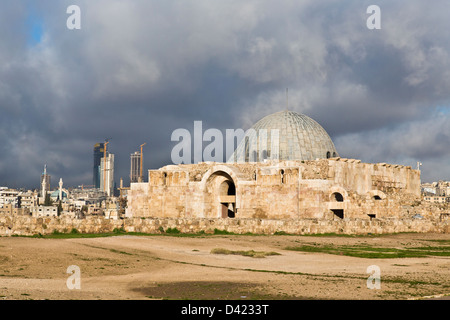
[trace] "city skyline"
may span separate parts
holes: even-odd
[[[172,132],[181,127],[193,132],[194,121],[202,121],[204,130],[248,129],[252,123],[287,106],[285,92],[289,87],[289,109],[314,118],[328,131],[340,156],[371,163],[386,162],[415,167],[421,161],[422,182],[450,180],[450,44],[448,37],[450,22],[446,17],[450,4],[446,1],[435,1],[432,6],[423,1],[362,1],[356,2],[264,1],[190,2],[168,1],[50,1],[6,0],[0,15],[1,36],[0,58],[0,186],[37,189],[44,164],[55,182],[62,178],[65,186],[92,185],[92,146],[109,138],[108,150],[115,155],[115,180],[129,181],[130,156],[146,140],[143,168],[145,179],[147,170],[171,164]],[[381,8],[381,29],[368,30],[366,9],[374,3]],[[81,29],[71,30],[67,27],[69,5],[80,6]]]

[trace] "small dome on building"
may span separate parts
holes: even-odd
[[[269,115],[256,122],[243,140],[242,140],[229,161],[240,162],[260,162],[266,159],[291,160],[314,160],[318,158],[330,158],[339,156],[331,139],[322,126],[308,116],[291,111],[285,110]]]
[[[61,192],[62,199],[59,199],[59,190],[54,190],[56,191],[51,192],[50,197],[53,201],[59,200],[63,200],[67,199],[68,195],[67,191],[64,188]]]

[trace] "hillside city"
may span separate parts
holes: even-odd
[[[0,214],[7,215],[27,215],[35,217],[54,217],[64,215],[78,220],[91,215],[102,216],[109,219],[122,219],[125,213],[127,188],[123,188],[123,180],[119,181],[121,186],[117,189],[114,181],[114,154],[107,152],[108,141],[104,143],[96,143],[94,149],[93,185],[83,185],[73,188],[65,188],[61,177],[56,187],[52,187],[51,176],[47,171],[46,164],[40,179],[40,187],[32,190],[16,189],[5,186],[0,186]],[[142,182],[142,144],[141,150],[131,154],[130,182]]]

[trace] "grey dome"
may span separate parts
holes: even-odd
[[[231,157],[228,162],[257,162],[266,159],[293,160],[314,160],[318,158],[327,158],[339,156],[331,139],[322,126],[308,116],[291,111],[282,111],[266,116],[253,125],[251,129],[247,131],[246,136],[240,143]]]

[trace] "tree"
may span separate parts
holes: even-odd
[[[60,215],[63,210],[62,203],[60,199],[59,201],[57,211],[58,216]]]
[[[53,204],[53,202],[50,197],[50,194],[46,193],[44,202],[44,206],[52,206]]]

